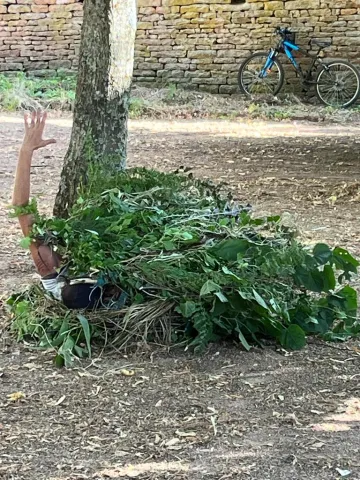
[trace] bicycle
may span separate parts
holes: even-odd
[[[351,106],[357,101],[360,93],[360,73],[354,65],[344,60],[323,61],[319,53],[333,44],[331,42],[311,39],[308,44],[317,46],[319,51],[314,55],[296,45],[296,34],[287,28],[277,27],[274,33],[281,37],[275,48],[271,48],[269,52],[258,52],[251,55],[241,64],[238,75],[238,82],[241,92],[250,96],[259,93],[277,95],[283,87],[285,76],[284,68],[278,58],[279,54],[285,54],[290,61],[301,80],[305,92],[314,84],[317,97],[324,104],[331,107],[344,108]],[[293,55],[293,50],[312,60],[309,69],[304,71]]]

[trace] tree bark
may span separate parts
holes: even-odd
[[[126,167],[128,110],[132,75],[137,14],[136,7],[136,0],[85,0],[76,95],[72,133],[69,147],[65,157],[58,193],[55,201],[54,214],[61,217],[66,217],[77,198],[78,187],[86,182],[89,163],[94,162],[102,164],[108,169],[117,169]]]

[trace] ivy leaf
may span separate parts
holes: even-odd
[[[244,254],[248,250],[249,246],[249,242],[244,239],[228,239],[230,240],[225,240],[215,247],[212,248],[212,253],[217,257],[227,261],[236,261],[238,257],[238,254]]]
[[[295,324],[291,324],[287,329],[283,331],[279,340],[283,347],[292,350],[299,350],[306,345],[306,338],[304,330],[299,326]]]
[[[255,299],[259,305],[263,307],[264,309],[269,310],[269,308],[264,299],[253,289],[252,291]]]
[[[325,265],[323,273],[324,273],[324,286],[323,288],[325,292],[327,292],[331,290],[334,290],[336,285],[336,280],[334,271],[331,265]]]
[[[324,289],[324,282],[323,273],[316,269],[310,270],[306,269],[305,267],[301,266],[296,269],[295,275],[295,279],[298,284],[313,292],[321,293]]]
[[[204,283],[202,287],[200,292],[200,296],[203,296],[216,291],[220,291],[221,289],[219,285],[215,283],[211,280],[208,280],[208,281]]]
[[[195,313],[197,309],[197,305],[195,302],[191,301],[187,301],[185,302],[180,304],[176,309],[177,312],[181,314],[185,318],[190,318]]]
[[[220,292],[215,292],[215,294],[219,299],[222,303],[227,303],[228,301],[227,297],[221,292],[219,291]]]
[[[348,251],[342,248],[338,247],[334,249],[333,254],[334,257],[336,261],[339,265],[341,268],[341,265],[350,265],[356,268],[360,266],[360,262],[353,257]],[[353,273],[356,273],[356,269],[355,272]]]
[[[319,266],[320,265],[324,265],[330,261],[333,255],[331,250],[328,245],[320,243],[314,247],[313,251],[313,255]]]

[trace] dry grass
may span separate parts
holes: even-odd
[[[360,121],[360,112],[358,107],[346,110],[340,110],[313,104],[308,101],[293,94],[286,94],[280,97],[264,96],[253,99],[249,99],[240,94],[232,95],[221,95],[178,89],[174,86],[151,89],[134,85],[132,93],[130,112],[132,118],[160,118],[165,119],[178,118],[182,119],[201,118],[235,119],[240,118],[282,120],[306,120],[316,122],[332,122],[337,123],[356,122]]]
[[[340,110],[313,104],[312,99],[297,96],[293,94],[284,94],[278,97],[266,96],[249,99],[240,94],[232,95],[221,95],[195,91],[185,90],[172,85],[161,88],[149,88],[133,85],[130,112],[130,118],[190,119],[194,118],[233,119],[245,118],[281,121],[282,120],[304,120],[316,122],[330,122],[343,123],[360,121],[360,111],[359,107],[346,110]],[[41,108],[66,111],[72,110],[75,97],[75,78],[61,76],[49,78],[26,77],[23,73],[11,77],[0,75],[0,108],[6,111]]]

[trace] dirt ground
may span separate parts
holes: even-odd
[[[340,478],[360,479],[360,341],[329,346],[313,340],[303,351],[290,354],[271,346],[245,353],[236,345],[213,345],[201,358],[186,352],[154,349],[128,357],[113,352],[81,364],[71,370],[55,370],[49,354],[39,353],[14,343],[4,333],[0,338],[0,480],[63,480],[117,478],[161,479],[255,479],[284,479],[328,480]],[[166,170],[187,166],[198,176],[226,182],[239,200],[253,204],[256,212],[276,213],[287,212],[296,219],[302,239],[307,242],[324,241],[347,248],[360,256],[360,125],[343,126],[303,123],[261,123],[214,121],[149,121],[132,121],[129,147],[130,165],[144,165]],[[4,296],[17,286],[36,280],[30,258],[18,245],[20,234],[16,221],[8,219],[5,206],[9,204],[17,153],[22,135],[22,125],[18,118],[2,116],[0,120],[0,177],[1,199],[0,291]],[[33,195],[40,196],[40,209],[50,213],[70,132],[71,118],[54,118],[49,123],[47,135],[57,137],[58,144],[36,155],[32,173]],[[21,391],[25,397],[13,402],[8,395]],[[133,377],[123,375],[123,368],[136,370]]]

